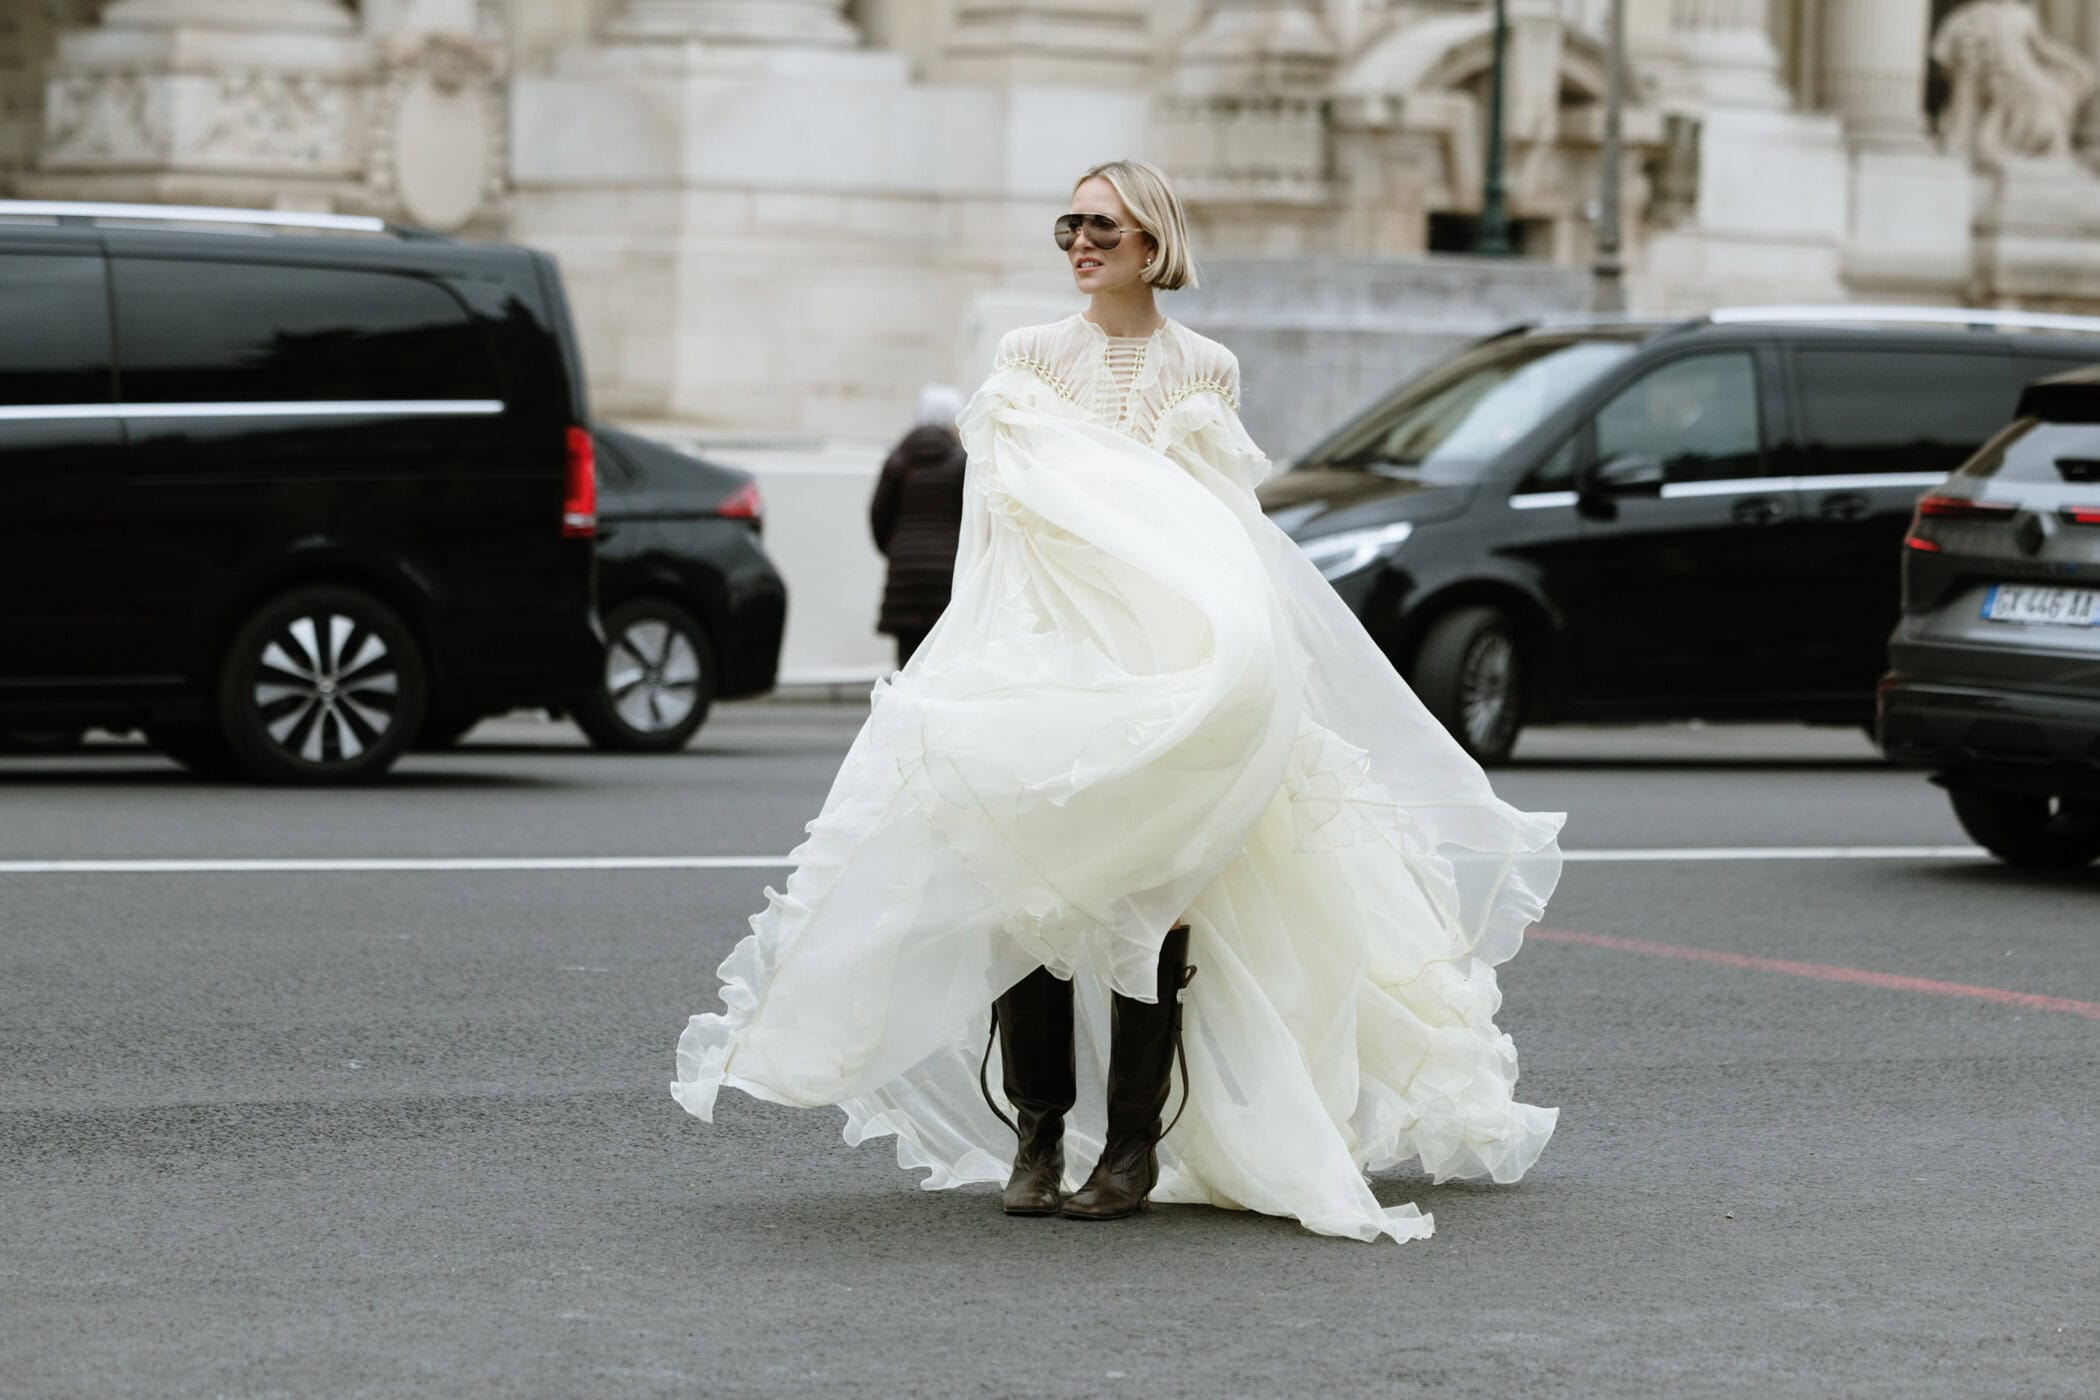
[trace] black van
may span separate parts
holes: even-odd
[[[428,711],[561,703],[593,685],[604,653],[593,615],[595,475],[577,347],[554,262],[533,250],[462,243],[355,217],[185,208],[0,201],[0,468],[9,508],[0,519],[0,727],[139,726],[182,763],[284,780],[347,781],[382,773],[414,739]]]
[[[1525,723],[1683,718],[1792,720],[1871,726],[1886,642],[1897,616],[1902,542],[1916,499],[2005,424],[2029,381],[2100,360],[2100,318],[1864,306],[1738,309],[1680,321],[1587,320],[1520,326],[1477,344],[1344,425],[1262,490],[1270,517],[1297,539],[1440,719],[1483,762],[1505,759]]]

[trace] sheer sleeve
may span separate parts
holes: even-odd
[[[1219,345],[1216,364],[1172,397],[1155,430],[1153,446],[1200,477],[1213,477],[1236,494],[1250,499],[1258,486],[1272,473],[1273,465],[1245,429],[1238,415],[1241,375],[1236,357]]]

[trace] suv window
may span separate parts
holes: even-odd
[[[500,397],[496,372],[479,329],[459,302],[440,285],[417,277],[376,271],[175,260],[119,259],[112,264],[118,311],[118,354],[127,402],[245,402],[482,399]]]
[[[96,256],[8,253],[0,258],[0,372],[0,406],[110,403],[113,399],[108,309],[102,258]]]
[[[2061,485],[2067,483],[2100,483],[2100,424],[2043,422],[2024,418],[1998,436],[1962,468],[1963,476],[1996,478],[2004,481]]]
[[[1982,353],[1863,349],[1797,351],[1797,362],[1807,474],[1896,473],[1945,473],[1955,468],[2006,423],[2015,410],[2019,385],[2011,358],[2002,352]]]
[[[1742,350],[1684,356],[1661,365],[1622,391],[1600,410],[1595,421],[1597,460],[1603,463],[1622,456],[1643,456],[1661,463],[1670,482],[1715,481],[1763,474],[1757,372],[1753,354]]]

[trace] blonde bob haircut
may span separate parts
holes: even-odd
[[[1160,290],[1194,289],[1198,282],[1183,205],[1164,170],[1146,161],[1116,160],[1093,166],[1075,181],[1074,190],[1091,178],[1104,178],[1113,186],[1139,227],[1155,241],[1156,255],[1142,278]]]

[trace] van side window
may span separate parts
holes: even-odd
[[[113,402],[108,306],[101,257],[10,252],[0,260],[0,385],[0,406],[107,404]]]
[[[1945,473],[1952,470],[2014,417],[2021,379],[2006,353],[1907,351],[1876,347],[1870,350],[1804,349],[1796,353],[1807,474]]]
[[[495,369],[479,328],[454,296],[440,285],[418,277],[365,270],[133,258],[113,262],[123,394],[128,403],[367,401],[500,398]]]
[[[1596,419],[1597,459],[1601,464],[1623,456],[1642,456],[1661,463],[1670,482],[1713,481],[1762,475],[1757,373],[1753,356],[1749,352],[1731,351],[1689,356],[1665,363],[1623,391],[1599,412]]]

